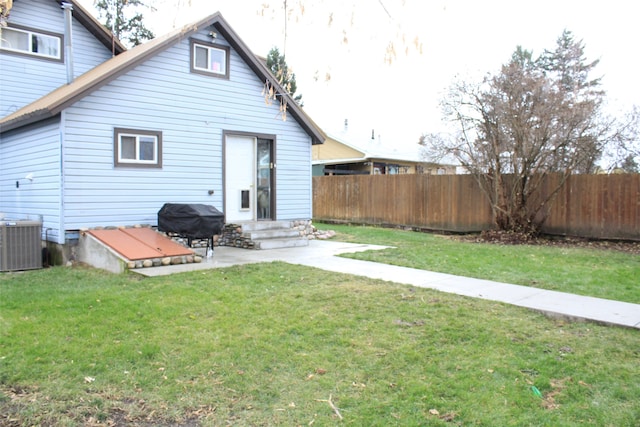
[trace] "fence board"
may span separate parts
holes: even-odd
[[[315,220],[326,221],[354,222],[377,225],[393,225],[454,232],[474,232],[493,228],[490,206],[472,175],[409,175],[354,175],[313,177],[313,208]],[[579,236],[591,238],[626,239],[640,240],[640,174],[622,174],[618,175],[572,175],[556,196],[549,208],[549,215],[543,228],[544,232],[551,234]],[[559,182],[560,176],[548,176],[539,191],[549,194]]]

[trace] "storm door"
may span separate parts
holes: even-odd
[[[273,189],[274,175],[273,148],[273,144],[272,140],[258,138],[257,143],[257,208],[258,206],[257,217],[258,220],[269,220],[274,219],[274,193]]]

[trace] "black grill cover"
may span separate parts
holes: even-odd
[[[213,235],[220,234],[224,224],[224,214],[218,210],[213,206],[201,204],[179,204],[165,203],[158,213],[158,231],[171,232],[193,239],[198,239],[211,238]]]

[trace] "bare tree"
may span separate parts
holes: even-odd
[[[10,13],[10,11],[12,7],[12,0],[0,0],[0,27],[6,26],[6,21]]]
[[[565,31],[559,39],[555,51],[546,51],[535,61],[530,52],[518,47],[509,62],[495,75],[487,75],[480,83],[454,82],[442,104],[444,115],[457,129],[453,137],[438,135],[423,135],[421,141],[426,156],[438,158],[444,156],[453,157],[473,175],[491,204],[495,224],[498,229],[526,233],[537,233],[547,217],[548,212],[555,195],[571,174],[592,172],[604,149],[612,144],[634,139],[636,127],[619,123],[604,116],[602,109],[604,96],[599,79],[589,79],[589,74],[598,62],[585,62],[583,42],[575,41],[570,32]],[[559,176],[556,187],[540,191],[550,173]]]
[[[313,16],[322,20],[326,20],[327,26],[327,34],[331,33],[335,36],[334,40],[345,46],[349,46],[351,38],[356,36],[356,24],[363,20],[370,20],[376,17],[381,23],[380,32],[389,35],[386,45],[381,50],[381,58],[389,65],[393,64],[403,52],[407,56],[411,53],[423,54],[423,43],[418,34],[406,30],[401,24],[399,12],[409,13],[405,0],[379,0],[375,3],[367,4],[363,7],[363,3],[355,0],[341,2],[340,7],[334,7],[333,3],[322,0],[309,1],[305,0],[282,0],[280,1],[263,3],[259,13],[263,16],[282,16],[284,38],[282,43],[283,49],[282,53],[286,56],[287,42],[289,35],[289,24],[305,25],[305,17]],[[323,75],[326,81],[331,80],[331,72],[327,71]],[[318,71],[317,75],[323,74]]]

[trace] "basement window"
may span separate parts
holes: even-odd
[[[197,73],[225,78],[229,78],[229,47],[221,46],[205,43],[199,41],[191,40],[191,71]]]
[[[37,32],[23,27],[5,27],[1,29],[0,47],[3,51],[54,60],[62,61],[62,36],[52,33]]]
[[[114,162],[116,167],[129,167],[158,168],[162,168],[162,132],[117,128],[114,131]]]

